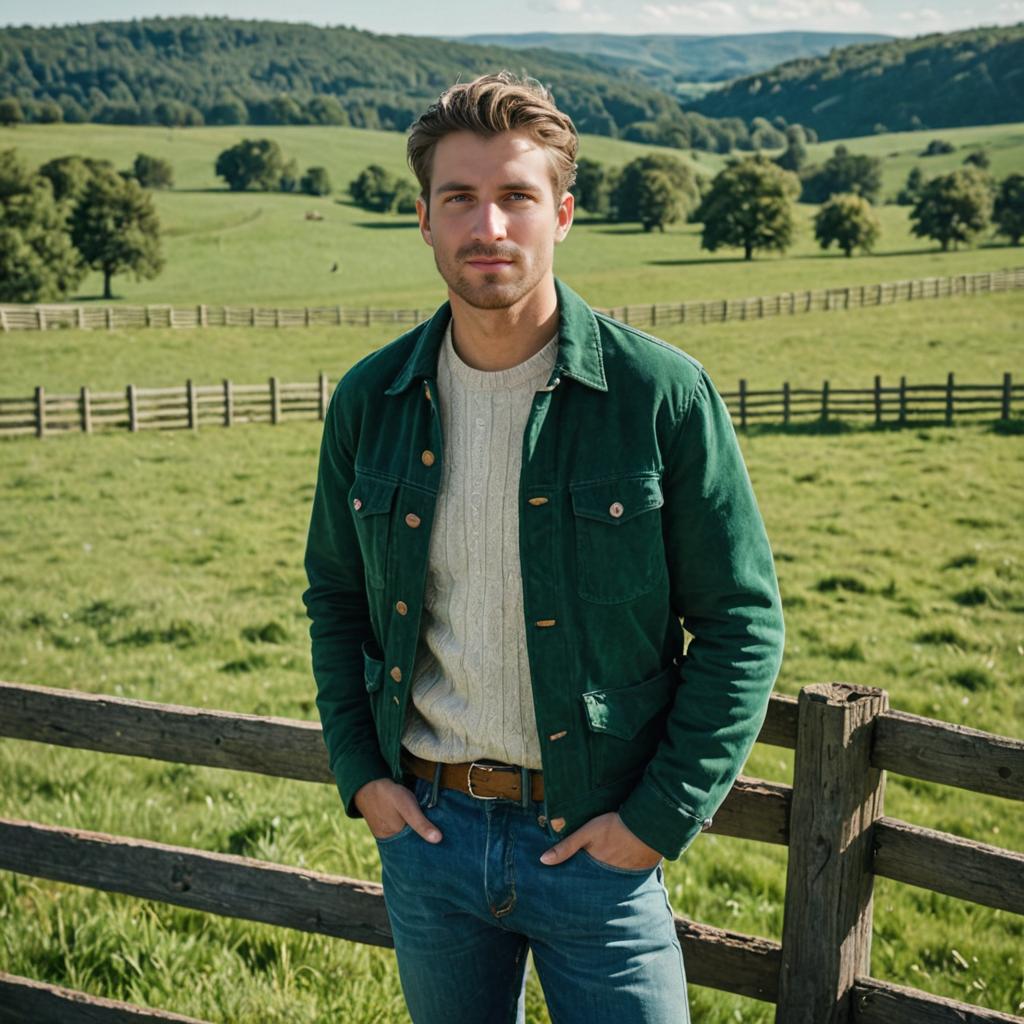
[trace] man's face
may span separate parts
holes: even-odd
[[[434,251],[435,262],[450,291],[471,306],[482,309],[507,309],[532,294],[551,274],[554,245],[565,237],[572,223],[573,201],[571,194],[555,197],[551,177],[551,164],[544,150],[523,132],[510,132],[487,138],[468,132],[456,132],[438,141],[433,154],[429,215],[422,198],[417,203],[421,234]]]

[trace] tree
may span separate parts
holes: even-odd
[[[113,165],[108,161],[101,161],[74,155],[51,159],[38,169],[38,173],[50,181],[54,196],[58,200],[70,199],[74,201],[80,196],[91,176],[101,170],[113,171]]]
[[[321,166],[314,166],[307,169],[306,174],[301,178],[300,187],[302,192],[309,195],[321,196],[330,194],[332,189],[327,169]]]
[[[389,212],[406,213],[415,212],[415,202],[420,190],[407,179],[394,177],[380,165],[370,164],[347,186],[356,204],[367,210],[384,213]]]
[[[806,135],[801,125],[791,125],[786,130],[786,150],[775,159],[776,164],[785,170],[799,172],[807,162]]]
[[[955,151],[955,146],[946,140],[938,139],[931,140],[923,152],[922,150],[921,156],[927,157],[931,156],[948,154]]]
[[[701,247],[713,252],[722,246],[735,246],[744,248],[745,259],[750,260],[755,250],[783,251],[791,244],[795,231],[793,204],[800,191],[799,179],[791,172],[785,171],[765,157],[760,155],[740,160],[732,160],[715,178],[696,216],[704,223]]]
[[[964,159],[963,164],[974,166],[982,170],[988,170],[991,164],[991,160],[987,151],[981,149],[970,152]]]
[[[293,192],[300,186],[300,179],[297,162],[293,157],[284,163],[278,181],[278,190],[284,192]]]
[[[163,268],[164,263],[160,248],[160,226],[151,195],[134,180],[106,170],[91,177],[73,211],[71,218],[71,232],[72,240],[86,266],[104,273],[104,299],[112,298],[110,283],[115,274],[132,271],[136,279],[155,277]]]
[[[955,249],[960,242],[968,243],[989,224],[993,204],[990,180],[986,174],[974,168],[962,168],[945,175],[931,179],[923,188],[919,199],[911,212],[912,233],[919,237],[928,237],[940,242],[943,251],[948,250],[951,241]]]
[[[416,201],[420,193],[420,189],[406,178],[396,179],[392,200],[391,208],[395,213],[407,214],[416,212]]]
[[[145,188],[169,188],[173,186],[173,169],[169,161],[139,152],[134,161],[132,174],[141,186]]]
[[[38,104],[36,115],[36,120],[40,123],[44,124],[59,123],[64,119],[63,111],[60,105],[55,102],[51,99],[45,99]]]
[[[230,190],[241,191],[251,188],[263,191],[272,191],[278,189],[285,166],[284,156],[278,144],[271,139],[244,139],[239,143],[221,152],[216,159],[215,173],[227,182]]]
[[[878,218],[871,204],[861,196],[850,193],[841,193],[834,196],[818,210],[814,222],[815,236],[822,249],[828,249],[833,242],[844,252],[847,257],[851,257],[856,247],[870,253],[881,231]]]
[[[25,120],[22,106],[16,98],[8,98],[0,99],[0,125],[7,127],[11,127],[21,123]]]
[[[750,145],[752,149],[772,149],[784,146],[787,140],[783,132],[762,117],[754,117],[751,122],[750,131]]]
[[[220,100],[206,111],[205,120],[208,125],[238,125],[248,123],[248,112],[244,103],[236,97],[227,97]]]
[[[645,232],[650,232],[656,227],[660,232],[664,232],[664,224],[677,222],[684,216],[685,206],[682,194],[663,171],[653,170],[645,170],[640,177],[637,206],[639,218]]]
[[[896,199],[897,205],[912,206],[918,201],[925,181],[923,173],[920,167],[916,165],[910,170],[904,186],[897,195]]]
[[[998,233],[1009,237],[1014,246],[1019,245],[1020,239],[1024,233],[1024,174],[1013,173],[1003,180],[995,200],[994,213]]]
[[[850,153],[845,145],[840,144],[835,147],[832,155],[821,168],[808,168],[804,171],[802,201],[824,203],[834,194],[851,192],[861,195],[870,202],[877,202],[881,189],[882,180],[881,159],[866,155]]]
[[[63,299],[82,279],[84,272],[67,229],[68,203],[56,201],[50,181],[38,173],[32,174],[13,149],[0,151],[0,301],[25,303]]]
[[[604,165],[592,159],[584,157],[577,160],[576,179],[571,190],[579,206],[590,213],[600,215],[606,214],[608,210],[608,182]]]
[[[678,196],[678,218],[683,217],[698,204],[700,198],[695,175],[689,166],[669,154],[650,154],[634,159],[622,167],[611,184],[609,202],[612,220],[643,222],[640,203],[644,194],[643,179],[646,172],[660,172]]]

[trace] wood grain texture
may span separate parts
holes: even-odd
[[[853,989],[853,1024],[1024,1024],[1024,1018],[924,993],[918,990],[870,978],[858,978]]]
[[[882,817],[875,824],[873,839],[873,869],[875,874],[976,903],[1024,915],[1024,854],[918,826],[897,819]]]

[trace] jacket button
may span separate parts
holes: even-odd
[[[568,731],[563,730],[553,734],[548,737],[549,741],[556,741],[566,736]]]
[[[390,675],[392,679],[396,682],[401,682],[402,678],[402,674],[401,670],[397,665],[390,670]]]
[[[416,528],[421,524],[421,518],[414,513],[410,513],[405,516],[405,523],[411,528]]]
[[[545,828],[547,824],[547,818],[543,815],[539,815],[537,818],[537,823],[541,828]]]
[[[548,503],[549,498],[545,497],[539,496],[537,497],[533,497],[528,499],[528,504],[535,506],[539,506]]]
[[[424,450],[421,455],[421,461],[428,467],[433,465],[435,461],[435,457],[433,452],[429,450]]]
[[[551,828],[556,832],[560,832],[564,830],[566,822],[564,818],[556,818],[550,820]]]
[[[353,501],[353,507],[356,511],[360,510],[362,506],[362,500],[356,497]]]
[[[395,608],[398,613],[403,616],[407,614],[408,610],[407,604],[403,601],[400,600],[396,602]]]
[[[706,831],[710,829],[713,823],[711,817],[706,818],[702,821],[701,828],[702,831]]]
[[[613,502],[609,508],[609,513],[612,517],[617,518],[622,517],[624,510],[624,506],[619,502]]]
[[[556,619],[548,619],[544,620],[540,620],[536,621],[535,625],[542,628],[553,627],[556,623]]]
[[[429,402],[431,399],[431,392],[428,384],[424,381],[424,395]]]

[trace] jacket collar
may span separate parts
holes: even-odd
[[[558,351],[550,383],[556,378],[569,377],[598,391],[608,391],[597,321],[590,306],[568,286],[555,277],[554,281],[560,315]],[[393,395],[401,393],[415,380],[435,377],[440,345],[451,317],[450,303],[445,301],[422,328],[411,355],[384,394]]]

